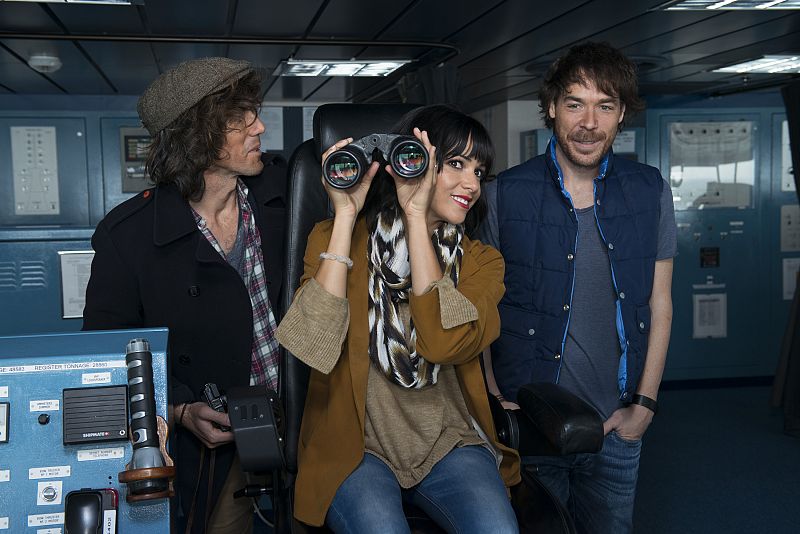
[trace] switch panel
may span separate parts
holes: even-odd
[[[58,169],[56,147],[56,130],[55,126],[35,127],[22,127],[12,126],[11,131],[11,144],[14,187],[14,203],[16,215],[56,215],[60,213]]]

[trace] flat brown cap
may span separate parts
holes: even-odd
[[[219,57],[209,57],[184,62],[159,76],[145,91],[139,99],[137,109],[140,119],[151,135],[155,135],[174,121],[183,113],[207,96],[221,90],[254,70],[250,62]]]

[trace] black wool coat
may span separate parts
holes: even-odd
[[[170,371],[170,404],[202,400],[203,385],[213,381],[223,390],[249,384],[253,322],[249,294],[238,272],[221,257],[197,228],[190,206],[174,186],[168,185],[144,191],[113,209],[98,225],[91,241],[95,254],[86,295],[83,330],[155,327],[169,327],[168,355]],[[269,298],[277,322],[282,314],[278,307],[284,261],[286,164],[281,157],[263,154],[265,168],[259,176],[241,178],[249,190],[248,198],[260,233]],[[216,449],[210,500],[208,495],[209,451],[204,454],[204,466],[200,466],[202,445],[191,432],[177,426],[170,448],[178,470],[176,488],[184,513],[189,513],[195,488],[199,487],[193,531],[202,532],[205,512],[212,509],[233,460],[235,449],[233,443]]]

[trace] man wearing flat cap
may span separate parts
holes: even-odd
[[[178,472],[176,486],[179,508],[177,532],[247,532],[253,529],[250,499],[233,499],[231,493],[245,484],[231,435],[216,425],[229,426],[228,414],[218,413],[201,401],[204,384],[214,382],[223,391],[235,386],[261,383],[278,390],[278,347],[274,333],[283,264],[285,163],[280,157],[262,154],[259,139],[265,128],[257,115],[260,102],[260,75],[249,63],[225,58],[206,58],[185,62],[158,77],[138,100],[138,114],[153,138],[146,167],[156,186],[117,206],[99,223],[92,239],[95,256],[87,290],[83,329],[88,330],[143,327],[168,327],[172,421],[176,424],[172,447]]]

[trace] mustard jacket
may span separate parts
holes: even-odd
[[[365,409],[369,364],[367,227],[362,217],[354,228],[351,255],[354,264],[348,278],[349,322],[339,358],[328,375],[312,369],[298,444],[298,474],[295,487],[295,518],[311,525],[321,526],[338,487],[361,462],[365,449]],[[465,237],[462,243],[464,252],[457,291],[477,308],[478,319],[445,330],[442,326],[444,314],[439,305],[439,292],[448,290],[445,284],[439,284],[426,294],[409,298],[410,313],[417,330],[417,349],[429,362],[454,365],[468,410],[484,432],[493,439],[495,448],[502,453],[501,475],[507,487],[520,482],[518,453],[497,443],[479,358],[482,350],[498,337],[500,324],[497,306],[504,292],[503,280],[504,264],[502,257],[495,249]],[[314,360],[313,347],[337,342],[329,324],[321,325],[317,332],[314,320],[297,320],[298,310],[288,312],[278,332],[278,339],[292,352],[299,355],[298,350],[308,352],[299,358]],[[300,288],[316,274],[319,264],[319,254],[327,249],[332,229],[332,220],[317,224],[309,237]],[[301,323],[303,327],[302,342],[297,334]],[[345,316],[340,324],[348,324]]]

